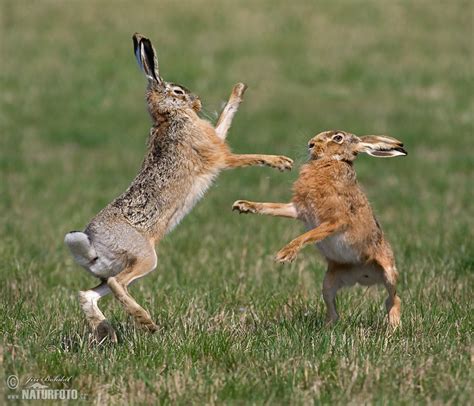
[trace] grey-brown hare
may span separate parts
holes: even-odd
[[[98,307],[98,300],[111,291],[138,323],[153,332],[158,328],[149,315],[132,297],[126,288],[130,283],[152,271],[157,266],[156,244],[177,225],[203,195],[221,170],[246,166],[265,165],[282,170],[291,170],[292,160],[284,156],[264,155],[240,155],[232,153],[225,139],[246,87],[243,83],[235,85],[228,101],[215,126],[198,116],[201,106],[200,99],[182,86],[164,81],[160,75],[156,53],[149,39],[137,33],[133,37],[134,51],[138,62],[148,80],[146,95],[147,106],[153,122],[148,141],[147,150],[141,169],[126,191],[114,200],[95,216],[83,232],[71,232],[66,235],[65,241],[76,261],[93,275],[101,280],[99,286],[79,293],[80,304],[99,341],[107,337],[116,342],[116,334]]]
[[[401,142],[388,136],[369,136],[361,137],[342,131],[326,131],[317,135],[308,142],[310,160],[301,169],[299,177],[293,187],[293,195],[291,203],[262,203],[239,200],[234,203],[233,208],[241,213],[255,213],[299,219],[304,222],[309,231],[294,239],[277,253],[276,260],[282,263],[293,261],[301,248],[308,244],[315,244],[328,263],[328,267],[323,283],[323,297],[327,307],[327,322],[333,322],[338,319],[335,303],[336,293],[340,288],[358,283],[363,285],[384,284],[389,294],[386,305],[390,325],[397,326],[400,321],[400,299],[396,292],[397,273],[393,252],[376,219],[367,198],[357,183],[353,162],[359,153],[363,152],[376,157],[390,157],[407,155]]]

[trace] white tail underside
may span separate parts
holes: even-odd
[[[85,233],[81,232],[72,232],[65,235],[65,243],[69,248],[75,260],[79,265],[86,266],[93,260],[97,258],[97,254],[88,237]]]

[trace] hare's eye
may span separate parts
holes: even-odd
[[[175,89],[173,90],[175,94],[179,95],[183,95],[185,93],[180,89]]]
[[[311,141],[308,145],[309,149],[312,149],[313,148],[315,144],[312,142]]]
[[[332,140],[337,143],[341,143],[343,139],[343,136],[341,134],[337,134],[332,137]]]

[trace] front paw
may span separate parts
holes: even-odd
[[[233,88],[232,93],[234,96],[240,99],[242,99],[245,92],[247,88],[247,85],[243,83],[237,83]]]
[[[244,214],[250,213],[254,213],[258,212],[254,204],[248,201],[243,200],[239,200],[235,202],[234,201],[232,208],[233,211],[237,210],[240,213],[246,213]]]
[[[150,319],[150,321],[142,326],[149,332],[153,334],[159,330],[159,326],[152,321]]]
[[[293,164],[293,160],[285,156],[277,156],[271,164],[271,166],[281,171],[290,170],[292,169]]]
[[[288,245],[283,248],[277,253],[276,258],[275,258],[277,262],[282,263],[290,263],[294,261],[296,257],[298,252],[297,248],[291,245]]]

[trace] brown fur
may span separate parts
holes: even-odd
[[[234,155],[225,141],[225,137],[244,94],[246,86],[240,83],[234,86],[231,96],[215,127],[198,116],[201,106],[200,99],[182,86],[166,82],[159,76],[157,56],[149,40],[139,34],[133,36],[135,55],[148,80],[148,86],[146,96],[149,112],[153,122],[143,163],[139,172],[126,191],[108,205],[89,223],[84,232],[74,232],[67,234],[65,240],[78,263],[104,282],[92,290],[80,292],[80,303],[89,322],[99,340],[109,337],[116,342],[115,333],[97,306],[98,299],[111,291],[138,323],[150,331],[155,331],[157,327],[146,310],[137,304],[126,289],[130,283],[150,272],[156,267],[157,261],[154,245],[176,226],[202,196],[221,170],[252,165],[266,165],[282,170],[291,169],[292,160],[284,156],[262,155]]]
[[[342,287],[356,284],[369,285],[383,282],[389,294],[386,304],[390,325],[397,326],[400,320],[400,300],[396,293],[396,285],[397,273],[392,250],[373,214],[370,204],[357,183],[353,162],[359,152],[366,152],[374,156],[387,157],[407,154],[399,141],[385,136],[369,136],[360,138],[352,134],[341,131],[328,131],[316,135],[308,144],[311,160],[301,168],[299,177],[293,187],[293,198],[289,204],[236,201],[232,208],[242,213],[254,213],[295,218],[299,219],[305,223],[309,231],[296,238],[279,251],[276,258],[280,262],[292,262],[301,248],[308,244],[316,244],[328,263],[328,268],[323,285],[323,296],[327,306],[327,320],[333,322],[338,318],[335,306],[335,294]]]

